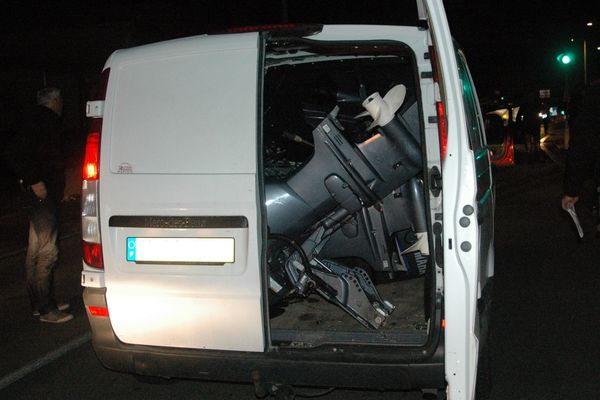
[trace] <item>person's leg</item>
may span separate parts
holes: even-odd
[[[29,222],[29,232],[28,245],[25,262],[25,269],[27,288],[32,309],[34,310],[38,310],[40,301],[37,286],[37,273],[36,269],[37,255],[39,251],[39,239],[33,224],[32,215]]]
[[[597,159],[594,168],[594,186],[595,190],[594,197],[594,202],[593,200],[594,205],[592,210],[593,215],[596,219],[596,231],[597,229],[596,235],[600,237],[600,159]]]
[[[532,137],[530,132],[526,132],[524,133],[524,137],[525,149],[526,153],[531,153],[532,147],[531,145],[532,141]]]
[[[536,160],[541,160],[541,149],[540,145],[542,124],[536,126],[532,140],[533,140],[533,151],[536,155]]]
[[[32,214],[31,223],[37,243],[37,253],[32,258],[34,262],[33,271],[33,278],[30,286],[36,300],[39,313],[43,315],[56,308],[56,306],[51,296],[52,288],[52,273],[58,258],[57,235],[57,223],[54,209],[49,202],[41,202],[34,210]]]
[[[527,163],[532,163],[533,161],[533,139],[532,135],[530,131],[528,131],[524,133],[525,151],[525,158]]]

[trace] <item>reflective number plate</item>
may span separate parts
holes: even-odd
[[[234,263],[234,238],[150,238],[146,237],[142,238],[129,237],[126,244],[127,248],[127,261],[139,263],[165,263],[188,264],[217,264]]]

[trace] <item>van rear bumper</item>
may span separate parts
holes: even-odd
[[[258,376],[261,382],[314,386],[330,386],[354,388],[371,388],[405,390],[420,388],[441,388],[445,387],[443,355],[443,339],[433,355],[425,360],[419,360],[415,357],[413,362],[372,361],[373,356],[361,355],[352,355],[314,350],[284,351],[259,353],[245,352],[172,348],[125,344],[116,337],[110,322],[110,318],[92,316],[86,308],[92,331],[92,341],[95,352],[103,365],[110,369],[142,375],[172,378],[183,378],[222,381],[243,382],[254,382]],[[105,289],[85,288],[83,295],[85,304],[106,308]]]

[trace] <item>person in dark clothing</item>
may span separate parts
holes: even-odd
[[[54,288],[53,275],[58,259],[57,237],[58,233],[58,205],[63,196],[65,179],[65,165],[62,154],[62,138],[60,124],[60,118],[62,114],[62,98],[59,90],[55,88],[44,88],[37,93],[37,107],[26,115],[27,120],[22,123],[20,128],[7,147],[5,157],[7,163],[13,170],[27,194],[31,206],[29,216],[29,238],[25,264],[27,285],[33,312],[42,322],[59,323],[66,322],[74,317],[70,314],[63,311],[70,306],[66,303],[57,304],[54,298]]]
[[[600,163],[600,78],[595,78],[585,90],[576,114],[577,116],[570,127],[571,141],[567,156],[564,180],[564,195],[561,202],[563,209],[573,206],[579,201],[585,180],[594,176]]]
[[[540,121],[539,116],[540,108],[535,95],[529,94],[520,105],[517,117],[517,125],[522,136],[525,146],[525,150],[531,161],[538,156],[540,148]]]

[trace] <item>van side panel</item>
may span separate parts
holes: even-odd
[[[107,301],[111,324],[119,340],[130,344],[187,348],[264,352],[264,338],[259,250],[261,246],[256,169],[257,157],[257,114],[258,34],[238,35],[237,44],[220,37],[200,37],[182,42],[184,46],[177,52],[177,42],[168,45],[168,54],[159,46],[120,51],[111,57],[111,72],[107,95],[102,136],[99,199]],[[168,247],[175,243],[198,239],[203,244],[215,238],[233,239],[233,257],[223,262],[180,261],[179,247]],[[155,262],[127,260],[130,240],[158,239],[170,249],[165,259]],[[227,41],[227,46],[219,46],[221,40]]]

